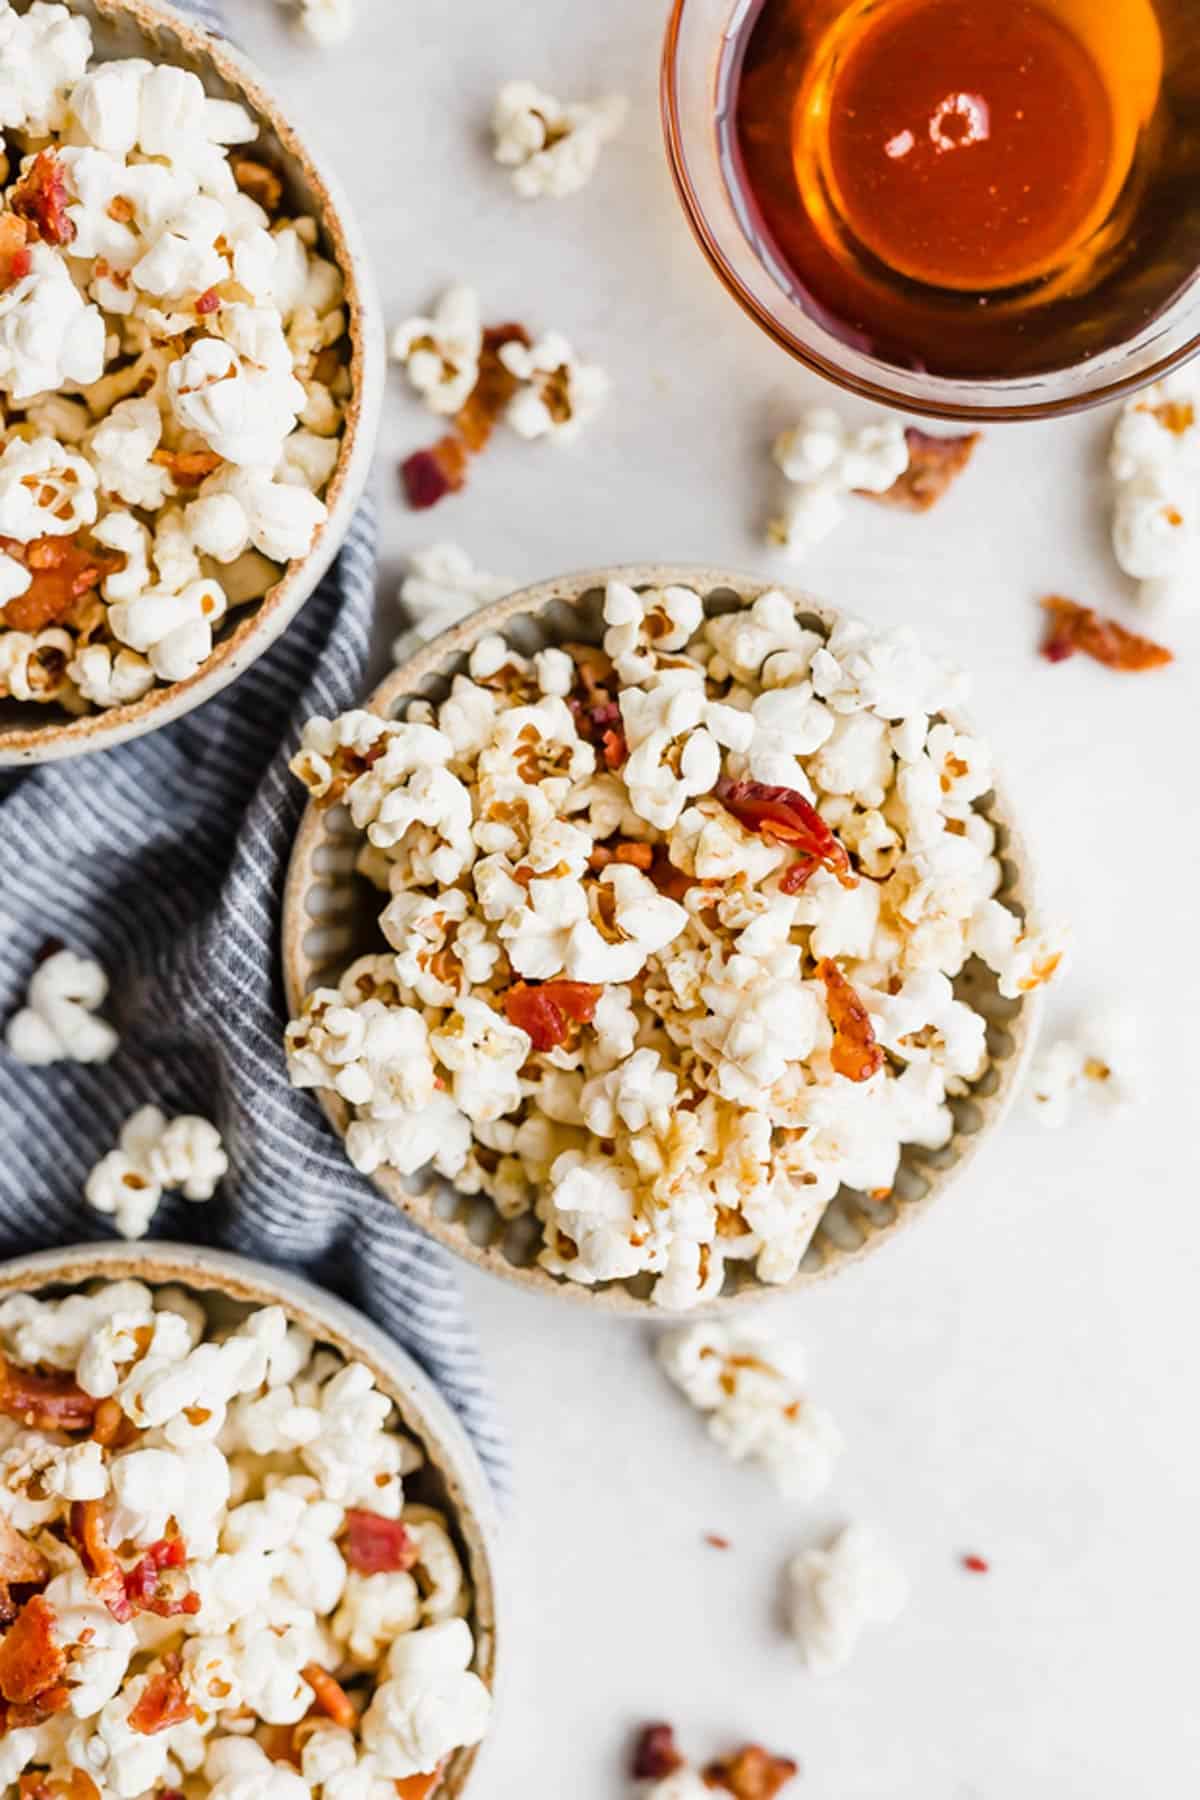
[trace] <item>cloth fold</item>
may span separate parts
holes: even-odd
[[[121,1046],[108,1064],[26,1067],[0,1048],[0,1255],[111,1235],[109,1222],[85,1205],[83,1183],[136,1108],[152,1102],[170,1115],[194,1112],[214,1121],[225,1139],[231,1167],[214,1200],[199,1206],[169,1192],[154,1219],[155,1237],[219,1243],[247,1255],[291,1266],[359,1304],[415,1356],[457,1410],[499,1490],[507,1489],[506,1444],[448,1258],[352,1167],[312,1097],[289,1087],[282,1048],[285,1015],[279,966],[279,911],[287,863],[305,795],[286,767],[307,717],[343,711],[363,694],[375,584],[375,517],[370,501],[361,508],[334,566],[282,638],[224,693],[174,725],[102,754],[0,776],[0,1028],[21,1007],[38,954],[54,939],[101,962],[112,985],[105,1013],[121,1030]],[[183,6],[215,26],[211,5]]]

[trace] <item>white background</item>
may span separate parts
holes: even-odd
[[[235,26],[315,141],[331,153],[366,227],[390,320],[422,308],[450,278],[478,283],[488,318],[559,328],[614,377],[613,403],[575,449],[496,443],[463,493],[429,516],[407,513],[396,485],[396,461],[432,435],[392,374],[378,473],[385,528],[379,609],[389,622],[406,551],[454,537],[485,567],[523,580],[622,559],[710,561],[801,580],[820,596],[881,621],[910,621],[975,672],[975,714],[993,739],[1038,859],[1045,910],[1073,922],[1075,961],[1050,1010],[1060,1023],[1098,998],[1120,998],[1139,1018],[1147,1067],[1145,1102],[1113,1122],[1090,1116],[1053,1135],[1020,1112],[945,1207],[853,1273],[768,1308],[770,1321],[808,1345],[814,1394],[839,1418],[849,1446],[828,1500],[808,1509],[779,1501],[760,1476],[726,1465],[655,1371],[647,1329],[463,1275],[513,1436],[520,1485],[511,1521],[506,1693],[479,1800],[609,1800],[624,1793],[623,1748],[637,1721],[669,1718],[698,1758],[752,1736],[801,1759],[807,1800],[1183,1800],[1200,1792],[1196,1635],[1200,1469],[1196,1400],[1200,1201],[1197,1182],[1196,897],[1200,885],[1194,620],[1165,631],[1180,660],[1167,673],[1121,678],[1081,659],[1054,668],[1036,658],[1038,595],[1055,590],[1121,612],[1131,596],[1108,554],[1103,479],[1108,417],[991,431],[968,474],[935,514],[910,519],[865,504],[800,572],[762,542],[771,497],[770,436],[821,387],[758,334],[711,277],[677,209],[661,147],[655,97],[663,0],[362,0],[356,37],[332,53],[297,45],[269,0],[237,0]],[[778,1572],[788,1555],[851,1515],[875,1521],[898,1546],[915,1592],[901,1623],[868,1639],[848,1673],[820,1684],[804,1673],[777,1623]],[[612,89],[631,96],[632,122],[588,190],[568,201],[519,202],[487,155],[486,122],[495,87],[519,75],[575,97]],[[962,1551],[988,1556],[989,1576],[962,1573]],[[727,1554],[702,1542],[709,1530],[734,1540]]]

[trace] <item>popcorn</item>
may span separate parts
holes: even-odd
[[[410,571],[400,586],[399,598],[412,623],[395,641],[392,654],[398,663],[410,653],[413,631],[421,641],[437,635],[477,609],[513,591],[515,582],[476,569],[467,553],[452,543],[439,543],[410,556]]]
[[[432,412],[451,417],[462,408],[477,383],[483,334],[478,294],[469,286],[455,285],[445,291],[430,317],[413,317],[398,326],[392,337],[391,352],[393,359],[404,367],[410,383]]]
[[[908,1581],[870,1528],[857,1524],[844,1528],[824,1550],[814,1549],[801,1553],[788,1565],[786,1603],[790,1627],[809,1671],[820,1676],[836,1673],[849,1663],[863,1629],[870,1624],[890,1624],[902,1613],[908,1601]]]
[[[72,15],[67,7],[38,0],[23,13],[16,13],[7,0],[0,7],[0,129],[22,131],[39,138],[61,127],[65,115],[67,94],[86,69],[91,50],[91,34],[85,19]]]
[[[337,986],[314,992],[285,1033],[292,1082],[336,1091],[351,1109],[346,1151],[362,1172],[433,1170],[511,1218],[533,1215],[542,1268],[581,1285],[649,1276],[654,1303],[678,1311],[717,1297],[733,1265],[749,1262],[763,1284],[790,1283],[842,1186],[881,1201],[893,1190],[905,1145],[942,1149],[956,1128],[950,1104],[987,1074],[986,1019],[956,982],[977,955],[1005,994],[1024,995],[1054,973],[1058,941],[1005,906],[994,829],[979,808],[993,782],[987,747],[942,715],[961,698],[961,681],[904,632],[876,633],[848,618],[823,633],[803,624],[785,594],[769,590],[744,609],[707,618],[699,595],[684,587],[639,591],[615,580],[604,595],[604,648],[545,648],[525,657],[494,633],[481,636],[441,702],[419,700],[396,722],[359,712],[309,722],[292,767],[319,804],[342,803],[364,840],[355,865],[381,890],[379,927],[390,950],[358,959]],[[740,1453],[817,1484],[836,1453],[835,1432],[807,1402],[785,1428],[791,1389],[748,1387],[717,1428]]]
[[[810,1501],[827,1488],[844,1442],[831,1417],[807,1398],[803,1390],[804,1358],[796,1346],[779,1346],[753,1332],[713,1323],[666,1335],[658,1343],[658,1357],[664,1370],[697,1409],[709,1415],[709,1433],[734,1461],[750,1461],[764,1468],[783,1494]]]
[[[1114,483],[1113,548],[1119,567],[1139,583],[1139,600],[1155,610],[1186,610],[1195,606],[1200,589],[1200,428],[1197,415],[1198,392],[1194,372],[1183,368],[1127,400],[1114,429],[1109,466]]]
[[[159,1109],[148,1105],[132,1115],[121,1132],[119,1146],[94,1167],[85,1185],[85,1198],[97,1211],[114,1216],[120,1235],[133,1240],[146,1235],[164,1190],[180,1188],[188,1201],[210,1200],[229,1166],[219,1133],[208,1121],[186,1114],[168,1122]]]
[[[472,1653],[471,1633],[463,1620],[454,1619],[396,1639],[388,1655],[389,1679],[379,1686],[361,1722],[362,1741],[373,1754],[381,1777],[394,1782],[435,1769],[452,1748],[478,1743],[486,1733],[490,1714],[490,1697],[481,1680],[468,1669]]]
[[[559,333],[547,333],[529,347],[516,339],[502,345],[498,353],[501,364],[521,383],[504,412],[507,422],[522,438],[533,439],[549,436],[565,441],[571,438],[602,409],[610,390],[610,379],[598,366],[579,363],[568,341]]]
[[[63,949],[51,955],[36,968],[29,984],[26,1006],[13,1016],[6,1033],[7,1049],[21,1062],[41,1066],[65,1060],[87,1063],[107,1061],[116,1050],[119,1035],[107,1022],[96,1016],[108,994],[108,979],[102,967],[94,961]]]
[[[493,109],[492,122],[496,162],[513,169],[513,186],[522,198],[564,197],[578,191],[592,178],[603,146],[620,132],[628,115],[628,101],[615,95],[596,102],[563,104],[526,81],[511,81],[500,89]]]
[[[828,536],[844,518],[846,498],[856,491],[884,494],[907,470],[910,456],[902,424],[888,416],[852,432],[837,413],[827,408],[811,408],[797,425],[775,440],[773,458],[794,491],[789,493],[784,513],[769,524],[769,539],[803,554]]]
[[[298,12],[298,25],[303,34],[320,47],[326,47],[341,43],[350,36],[355,20],[355,0],[287,0]]]
[[[1084,1016],[1075,1032],[1053,1040],[1039,1049],[1030,1071],[1029,1090],[1039,1122],[1053,1129],[1067,1123],[1078,1094],[1120,1111],[1138,1100],[1141,1074],[1135,1020],[1119,1011],[1096,1010]]]

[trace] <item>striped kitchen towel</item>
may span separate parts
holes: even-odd
[[[109,1223],[84,1204],[83,1183],[131,1113],[144,1104],[209,1117],[223,1133],[231,1167],[214,1200],[202,1206],[168,1193],[153,1223],[158,1237],[208,1242],[298,1269],[356,1302],[416,1356],[460,1414],[498,1488],[506,1487],[506,1444],[447,1256],[351,1167],[312,1096],[289,1087],[281,1044],[285,1018],[279,969],[280,892],[305,793],[286,767],[307,717],[344,711],[363,691],[375,587],[375,518],[369,502],[359,511],[336,563],[285,635],[227,691],[175,724],[108,752],[0,777],[0,1029],[22,1003],[38,955],[51,939],[100,961],[112,984],[106,1012],[122,1033],[119,1049],[108,1064],[26,1067],[0,1047],[0,1255],[111,1235]],[[211,6],[194,9],[211,23]]]

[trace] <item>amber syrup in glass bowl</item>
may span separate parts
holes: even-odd
[[[1195,0],[752,0],[719,73],[718,120],[722,168],[742,229],[777,283],[828,331],[886,363],[943,377],[1000,380],[1060,369],[1128,342],[1170,306],[1200,270],[1200,4]]]

